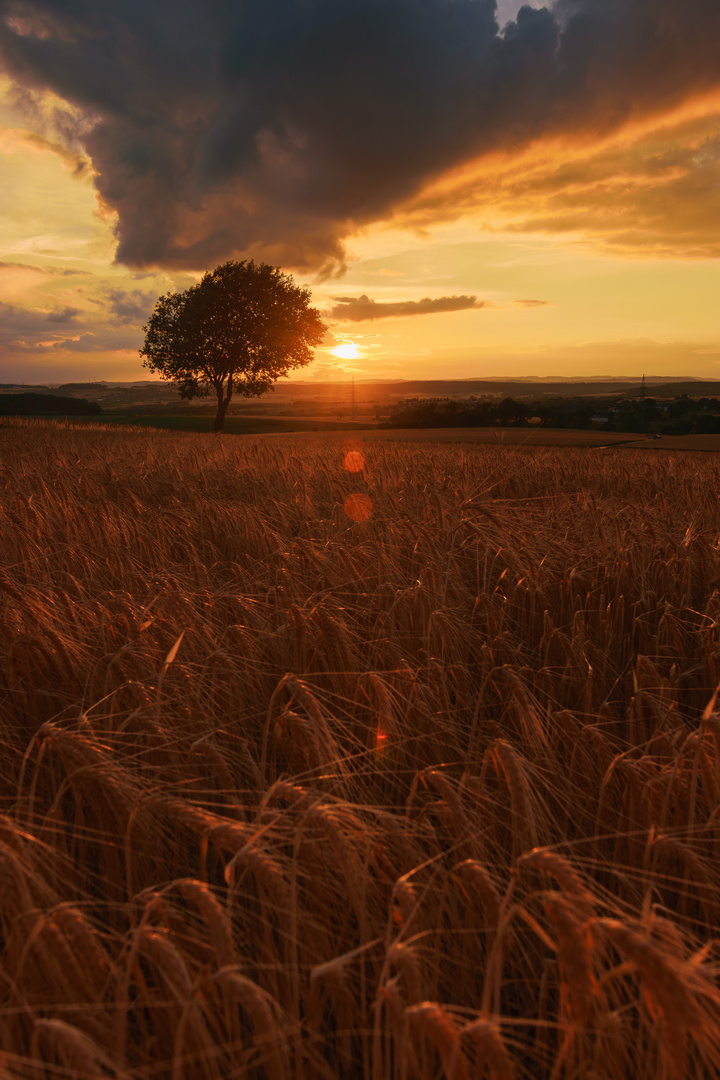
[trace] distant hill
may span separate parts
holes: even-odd
[[[346,407],[351,397],[360,405],[384,403],[394,405],[406,399],[491,397],[540,402],[556,398],[639,397],[641,392],[641,378],[594,375],[586,377],[530,377],[375,381],[356,379],[353,389],[350,376],[343,375],[331,381],[278,380],[273,392],[262,399],[262,407],[276,408],[283,403],[300,406],[313,402],[326,409],[335,401],[343,401]],[[191,404],[181,400],[173,383],[160,380],[140,380],[132,382],[70,382],[53,386],[22,386],[18,384],[0,384],[1,412],[5,414],[36,412],[84,415],[77,403],[85,401],[88,406],[100,402],[106,413],[130,408],[155,409],[163,405],[185,412]],[[690,398],[720,397],[720,382],[677,376],[651,376],[645,378],[645,391],[648,398],[671,399],[686,395]],[[21,405],[20,400],[29,396],[33,399],[29,407]],[[56,403],[42,405],[37,401],[41,396]],[[194,408],[201,408],[202,400]]]
[[[76,393],[91,390],[107,390],[107,384],[103,382],[90,382],[88,383],[67,383],[53,388],[52,392],[57,395],[73,395]]]
[[[710,397],[720,397],[720,381],[692,380],[672,381],[659,384],[650,383],[646,379],[646,395],[655,398],[670,398],[679,397],[684,394],[691,398]],[[633,390],[624,391],[629,396],[637,396],[640,392],[640,385],[635,382]]]
[[[640,395],[642,379],[619,377],[595,377],[590,379],[515,379],[407,380],[392,382],[355,382],[355,396],[358,401],[404,398],[494,396],[539,399],[543,397],[575,397],[619,395],[631,397]],[[659,376],[646,378],[646,396],[673,398],[684,393],[691,397],[720,396],[720,382]],[[277,383],[276,393],[297,398],[323,400],[349,390],[350,378],[329,383],[296,382],[289,384]]]

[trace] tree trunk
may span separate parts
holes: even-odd
[[[225,417],[232,395],[232,380],[229,380],[227,391],[223,393],[222,385],[216,387],[218,402],[218,408],[213,428],[213,433],[221,433],[223,430]]]

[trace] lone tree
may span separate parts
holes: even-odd
[[[291,369],[308,365],[313,359],[312,347],[319,345],[326,330],[317,309],[310,306],[310,290],[295,285],[293,277],[266,263],[228,261],[203,277],[200,283],[180,293],[170,293],[160,297],[146,327],[144,347],[139,351],[147,368],[177,383],[181,397],[187,399],[209,395],[214,388],[219,403],[213,431],[222,432],[227,409],[235,392],[247,397],[260,395],[271,389],[275,380],[288,374]]]

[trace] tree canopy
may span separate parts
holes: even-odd
[[[271,389],[275,381],[295,368],[308,365],[326,330],[318,310],[310,306],[310,290],[296,285],[292,277],[266,263],[230,261],[205,274],[201,281],[183,292],[161,295],[146,327],[144,347],[139,351],[147,368],[176,383],[182,397],[186,400],[216,392],[218,407],[214,430],[221,431],[230,401],[235,393],[248,397],[261,395]]]

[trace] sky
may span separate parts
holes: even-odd
[[[227,259],[253,258],[280,266],[310,290],[330,329],[312,364],[292,377],[316,380],[628,375],[672,375],[720,378],[720,4],[714,0],[564,0],[526,5],[507,0],[185,0],[0,0],[0,381],[33,384],[153,378],[140,359],[144,325],[160,294],[184,290]]]

